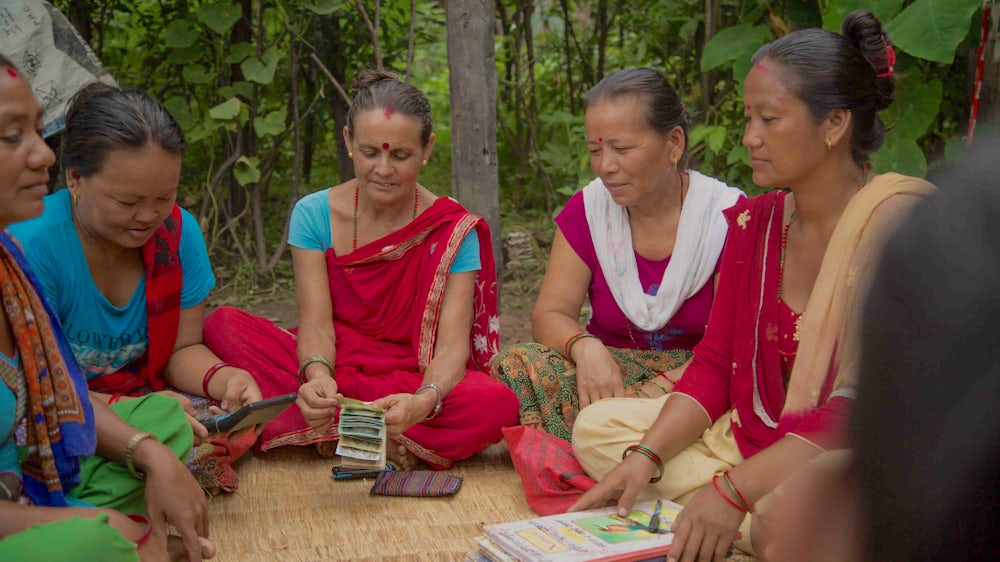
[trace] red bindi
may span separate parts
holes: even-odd
[[[599,142],[603,142],[603,138],[601,137],[599,137],[598,140]]]
[[[745,108],[746,111],[750,111],[751,110],[751,106],[750,105],[746,105]]]
[[[394,112],[394,108],[390,107],[386,107],[384,110],[384,115],[387,120],[391,119],[392,116]]]
[[[383,150],[389,150],[390,146],[389,143],[383,143],[382,146]]]
[[[18,76],[17,72],[12,68],[10,67],[6,67],[6,71],[8,75],[14,78],[17,78]]]

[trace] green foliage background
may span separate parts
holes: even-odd
[[[554,211],[591,177],[584,142],[582,99],[600,77],[620,67],[649,66],[663,71],[681,95],[695,123],[690,136],[689,165],[755,192],[742,139],[741,83],[755,49],[787,31],[816,25],[836,30],[843,16],[857,8],[870,9],[884,21],[897,46],[898,100],[882,114],[889,129],[886,145],[873,159],[873,168],[920,175],[959,156],[968,113],[967,62],[978,40],[980,0],[715,0],[715,34],[706,28],[705,0],[497,0],[495,18],[500,196],[505,228],[526,224],[545,230]],[[282,259],[284,229],[293,199],[341,181],[337,155],[336,90],[309,54],[315,53],[347,89],[351,76],[376,64],[370,35],[358,7],[344,0],[92,0],[55,0],[74,23],[89,18],[89,42],[120,83],[143,88],[159,97],[181,123],[190,141],[181,186],[182,203],[200,216],[216,263],[243,272],[256,283],[261,273],[287,272],[287,260]],[[426,92],[432,104],[438,141],[432,160],[420,179],[438,194],[451,191],[449,73],[446,51],[445,2],[415,1],[413,83]],[[395,0],[380,5],[379,44],[385,67],[406,74],[411,3]],[[295,107],[300,112],[299,143],[295,144]],[[360,3],[374,17],[375,0]]]

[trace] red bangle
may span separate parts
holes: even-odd
[[[143,545],[148,539],[150,535],[151,527],[150,521],[145,515],[137,514],[130,514],[126,517],[140,524],[144,524],[145,528],[142,534],[136,539],[135,543],[137,548]]]
[[[585,338],[589,338],[600,339],[595,336],[586,332],[580,332],[575,334],[569,338],[564,346],[564,353],[567,359],[572,360],[571,351],[573,347],[581,340]]]
[[[111,394],[108,400],[108,405],[114,404],[115,403],[122,399],[123,395],[124,394],[118,393],[115,393]]]
[[[650,479],[650,483],[656,483],[660,481],[664,473],[663,463],[660,457],[650,448],[640,444],[635,444],[627,447],[623,452],[622,459],[624,460],[630,452],[637,452],[648,458],[658,468],[658,475]]]
[[[713,476],[712,482],[715,488],[720,495],[732,506],[736,509],[742,512],[748,511],[742,507],[728,497],[718,485],[719,473]]]
[[[219,362],[208,369],[204,376],[202,386],[204,396],[208,398],[214,398],[209,393],[208,389],[211,378],[221,369],[225,367],[230,367],[231,365],[225,362]]]
[[[578,332],[569,337],[564,345],[563,349],[566,357],[570,359],[570,351],[574,343],[580,338],[584,336],[585,332]]]
[[[723,473],[729,487],[734,491],[741,501],[748,512],[752,514],[754,513],[753,507],[746,499],[740,491],[731,477],[728,470]]]

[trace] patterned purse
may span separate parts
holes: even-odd
[[[414,497],[431,497],[452,495],[459,491],[463,481],[462,477],[442,473],[435,471],[384,471],[377,478],[371,490],[371,495],[401,496]]]

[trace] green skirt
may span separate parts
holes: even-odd
[[[127,540],[109,524],[107,514],[99,513],[96,518],[73,517],[49,523],[35,525],[23,531],[0,540],[0,560],[16,560],[20,562],[60,561],[64,560],[112,562],[139,560],[135,544]],[[72,489],[69,495],[75,499],[97,507],[114,509],[126,513],[145,513],[144,482],[135,478],[123,464],[94,455],[81,461],[81,483]],[[164,444],[171,448],[182,463],[188,459],[193,442],[193,434],[185,413],[175,399],[153,394],[138,399],[119,402],[110,406],[114,412],[137,430],[152,433]]]
[[[520,399],[520,424],[534,426],[567,441],[571,439],[573,424],[580,409],[575,369],[575,365],[562,354],[546,346],[535,343],[523,343],[510,346],[500,351],[494,358],[491,365],[492,375],[510,387]],[[692,353],[687,350],[646,350],[624,349],[607,347],[623,372],[626,397],[640,396],[636,392],[642,384],[655,377],[658,373],[679,367],[692,357]]]

